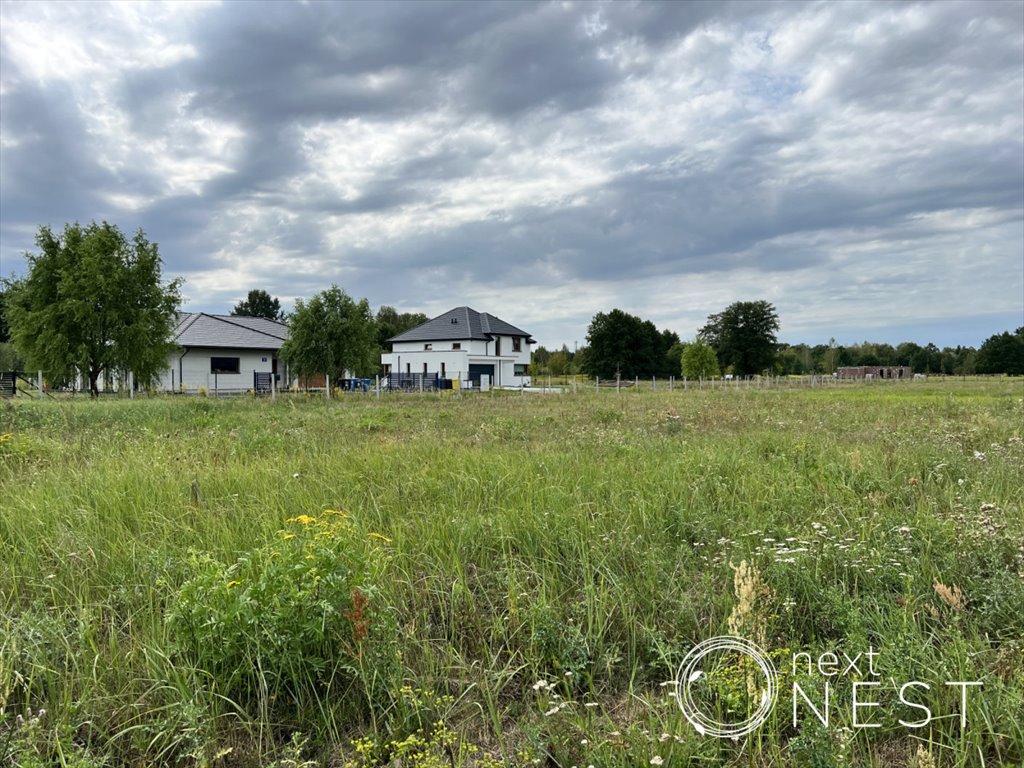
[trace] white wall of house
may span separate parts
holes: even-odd
[[[166,391],[181,391],[183,384],[185,391],[193,392],[203,387],[209,392],[243,392],[253,388],[254,372],[272,372],[273,359],[278,355],[277,350],[263,350],[193,347],[173,352],[168,356],[168,367],[161,377],[159,388]],[[239,373],[212,373],[211,358],[238,358]],[[284,362],[279,360],[278,369],[280,374],[284,374]],[[278,380],[278,386],[285,384],[284,375]]]
[[[486,341],[477,340],[421,342],[402,342],[393,344],[393,352],[382,354],[381,363],[395,373],[414,373],[443,374],[442,378],[459,379],[466,385],[470,378],[470,365],[495,365],[495,372],[491,382],[492,386],[509,387],[527,386],[531,383],[527,372],[530,361],[530,347],[525,338],[519,337],[520,350],[515,351],[513,337],[502,336],[500,340],[501,355],[496,355],[496,340]],[[461,349],[453,349],[453,344],[458,344]]]

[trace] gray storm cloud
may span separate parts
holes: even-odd
[[[977,343],[982,335],[1024,322],[1024,18],[1016,3],[848,4],[661,3],[420,3],[78,5],[2,4],[0,13],[0,257],[3,274],[18,273],[38,225],[107,218],[128,229],[140,226],[161,246],[167,274],[184,274],[191,307],[222,312],[254,286],[291,301],[337,282],[357,296],[427,313],[466,303],[526,325],[546,344],[582,339],[591,314],[618,306],[691,336],[706,315],[739,298],[769,298],[780,308],[784,335],[813,341],[844,334],[894,340],[927,330],[938,343]]]

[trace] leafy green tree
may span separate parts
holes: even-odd
[[[775,368],[776,373],[783,375],[797,375],[805,373],[808,369],[804,366],[804,358],[809,357],[807,345],[798,345],[796,346],[784,345],[777,355],[776,359]]]
[[[894,364],[901,366],[911,366],[921,351],[922,349],[919,345],[913,342],[904,342],[896,346]]]
[[[23,370],[24,362],[19,355],[10,340],[10,330],[5,318],[6,296],[6,291],[0,288],[0,371],[12,371]]]
[[[679,341],[675,341],[668,349],[665,355],[667,375],[673,376],[677,376],[682,369],[682,358],[686,345]]]
[[[698,337],[695,341],[686,345],[682,355],[682,375],[689,379],[709,379],[720,375],[717,356],[714,349],[704,341]]]
[[[978,351],[976,361],[976,368],[979,373],[1004,373],[1012,375],[1024,375],[1024,326],[1017,329],[1014,333],[1006,332],[989,337],[981,346]]]
[[[910,357],[910,364],[915,371],[936,374],[941,373],[941,352],[932,342],[923,347],[918,347],[918,350]]]
[[[13,343],[9,342],[0,342],[0,371],[24,371],[24,361],[18,353]]]
[[[546,375],[549,371],[548,366],[552,352],[542,345],[538,345],[531,353],[531,361],[529,371],[532,376]]]
[[[764,300],[733,303],[722,312],[708,316],[707,324],[697,333],[701,338],[715,348],[721,367],[741,376],[760,373],[773,367],[776,351],[776,344],[779,321],[775,306]]]
[[[91,396],[98,396],[98,377],[116,371],[131,371],[138,385],[151,385],[168,364],[168,355],[174,347],[171,338],[180,301],[180,278],[163,284],[157,244],[148,242],[141,228],[130,241],[115,225],[93,223],[83,228],[77,223],[65,225],[63,232],[56,236],[48,226],[40,227],[35,242],[41,253],[28,255],[28,276],[7,282],[7,317],[14,342],[30,367],[42,369],[52,384],[67,384],[80,372],[87,377]]]
[[[670,360],[669,351],[679,340],[678,335],[670,331],[658,331],[653,322],[647,321],[618,309],[614,309],[607,313],[597,313],[592,320],[587,333],[588,346],[586,354],[581,359],[582,370],[591,375],[610,378],[620,375],[625,378],[675,375],[677,368],[669,369]]]
[[[306,377],[321,374],[329,375],[334,380],[342,378],[347,371],[360,375],[367,375],[379,367],[379,349],[377,345],[377,326],[366,298],[357,302],[339,287],[333,285],[307,301],[297,300],[294,311],[290,315],[289,338],[282,346],[280,354],[295,375]]]
[[[977,350],[971,347],[963,347],[958,345],[956,348],[946,347],[942,350],[942,372],[947,374],[962,375],[967,375],[975,373]]]
[[[264,318],[277,321],[281,321],[285,318],[279,300],[262,289],[249,290],[247,298],[235,305],[230,315],[239,316]]]
[[[618,309],[614,309],[607,313],[598,312],[593,318],[588,328],[587,337],[589,349],[586,359],[587,373],[604,378],[612,378],[618,375],[629,378],[639,374],[638,360],[643,354],[642,350],[644,333],[643,322],[640,318]]]
[[[6,311],[5,311],[7,300],[5,290],[0,290],[0,343],[5,343],[10,341],[10,330],[6,318]]]
[[[376,317],[377,329],[377,346],[384,351],[390,351],[389,339],[427,322],[429,318],[424,313],[398,313],[395,308],[387,305],[382,305],[378,310]]]
[[[678,375],[681,368],[681,360],[682,348],[678,334],[667,329],[659,332],[654,342],[655,349],[652,364],[652,369],[648,375],[655,375],[662,378]],[[677,347],[676,354],[672,353]]]
[[[557,376],[563,376],[570,373],[571,365],[571,353],[565,344],[561,349],[551,353],[548,362],[548,369],[551,374]]]

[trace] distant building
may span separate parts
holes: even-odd
[[[873,366],[861,366],[839,367],[836,372],[836,377],[844,379],[909,379],[913,377],[912,367],[908,366]]]
[[[173,340],[178,348],[169,355],[167,368],[161,377],[159,388],[168,391],[195,391],[202,388],[208,391],[242,392],[264,386],[270,387],[269,376],[275,376],[278,387],[288,384],[285,368],[278,360],[279,350],[288,336],[288,326],[270,319],[197,313],[181,313],[173,334]]]
[[[462,386],[480,386],[482,376],[486,376],[490,386],[501,387],[529,386],[528,366],[531,358],[530,345],[536,343],[528,333],[494,316],[462,305],[390,339],[393,351],[381,355],[381,362],[391,386],[418,386],[421,380],[429,387],[440,381],[458,380]]]

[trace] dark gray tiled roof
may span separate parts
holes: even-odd
[[[525,337],[532,343],[530,334],[490,314],[478,312],[469,307],[464,306],[455,308],[416,327],[389,339],[390,342],[438,341],[475,339],[486,340],[498,335]]]
[[[288,337],[288,328],[285,324],[262,318],[215,315],[203,313],[181,313],[172,338],[176,344],[185,347],[242,348],[249,349],[272,350],[279,349]]]

